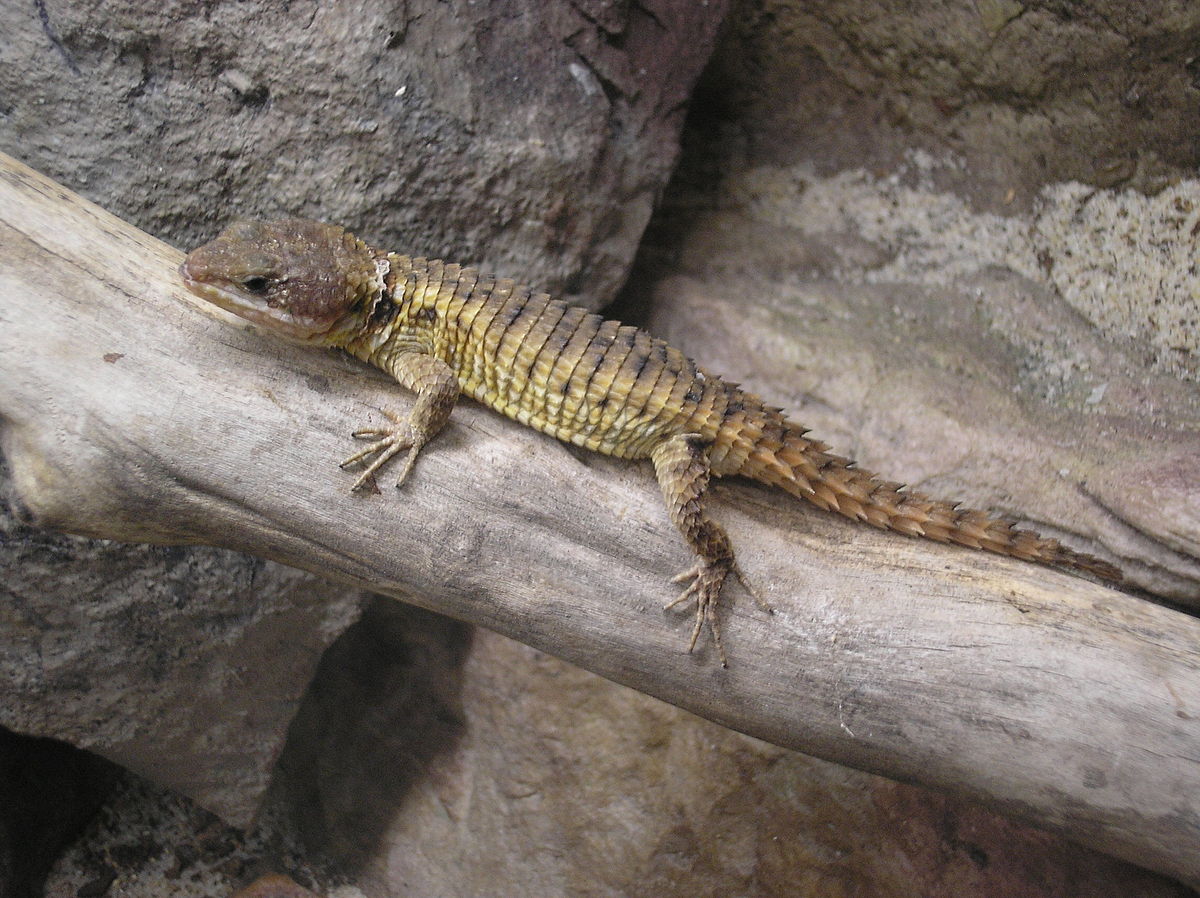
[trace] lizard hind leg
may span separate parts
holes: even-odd
[[[750,585],[737,563],[731,543],[723,528],[704,513],[703,502],[711,474],[707,453],[707,445],[700,435],[692,433],[673,436],[655,446],[650,456],[671,518],[697,557],[696,565],[671,580],[677,583],[691,581],[678,598],[665,605],[669,609],[693,600],[696,604],[695,621],[688,648],[689,653],[694,649],[702,630],[707,626],[712,635],[722,666],[728,666],[721,638],[718,613],[720,595],[728,575],[732,572],[763,610],[771,611],[770,607]]]

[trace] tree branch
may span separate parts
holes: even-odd
[[[381,495],[348,495],[353,477],[335,466],[350,450],[349,431],[409,398],[380,376],[345,358],[287,346],[225,322],[183,290],[175,273],[180,254],[6,157],[0,157],[0,440],[23,500],[41,523],[77,533],[137,541],[206,543],[239,549],[378,591],[492,629],[741,731],[827,759],[971,797],[1137,863],[1200,883],[1200,623],[1183,614],[1042,567],[876,532],[800,506],[780,494],[736,483],[716,486],[713,507],[739,546],[742,566],[777,610],[768,616],[732,586],[722,613],[731,669],[721,670],[708,646],[691,657],[683,652],[691,618],[659,610],[675,593],[666,578],[690,564],[689,554],[669,523],[649,469],[577,452],[464,401],[400,492],[381,478]]]

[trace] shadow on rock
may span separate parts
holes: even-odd
[[[328,649],[291,728],[272,783],[272,802],[290,816],[309,850],[350,873],[360,870],[383,847],[391,822],[412,790],[433,776],[439,759],[451,758],[464,730],[461,696],[462,667],[471,643],[471,627],[381,596],[370,602],[362,617]]]

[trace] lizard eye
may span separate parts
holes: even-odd
[[[261,295],[266,293],[269,285],[268,279],[263,276],[252,276],[245,279],[242,284],[245,289],[252,294]]]

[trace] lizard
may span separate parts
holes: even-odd
[[[391,425],[352,431],[370,443],[340,464],[364,467],[350,491],[361,490],[388,461],[406,450],[396,486],[403,484],[423,448],[445,425],[460,393],[557,439],[621,459],[650,459],[671,519],[694,554],[695,564],[672,580],[687,586],[666,608],[696,603],[689,653],[707,626],[723,666],[728,666],[716,613],[724,585],[732,574],[765,610],[770,610],[741,570],[726,531],[705,512],[706,493],[711,477],[743,476],[875,527],[1072,570],[1117,583],[1123,578],[1119,568],[995,515],[929,497],[856,466],[754,394],[703,369],[665,341],[504,278],[496,278],[457,264],[376,250],[340,226],[302,219],[237,222],[187,256],[179,271],[188,290],[264,330],[305,345],[338,348],[385,371],[416,397],[407,417],[383,410]]]

